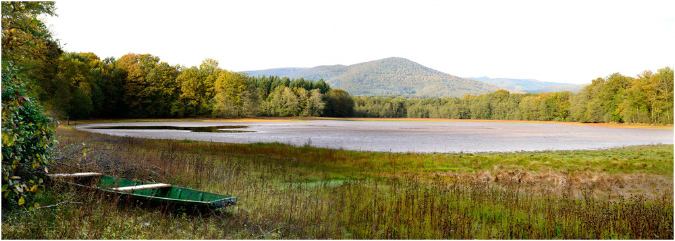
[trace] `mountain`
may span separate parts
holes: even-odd
[[[249,71],[243,71],[251,76],[273,75],[284,76],[291,78],[304,78],[314,80],[323,79],[334,88],[341,88],[353,95],[384,96],[395,95],[433,97],[461,97],[467,94],[474,95],[489,93],[501,89],[496,86],[478,81],[459,77],[441,72],[424,66],[404,58],[392,57],[348,66],[342,65],[319,66],[311,68],[284,68]]]
[[[575,93],[579,92],[579,91],[589,84],[580,84],[576,85],[572,84],[572,85],[567,84],[565,85],[552,85],[541,88],[536,90],[532,90],[530,93],[541,93],[548,92],[546,93],[555,92],[560,92],[567,91]]]
[[[477,77],[467,77],[470,79],[481,81],[490,84],[498,86],[502,88],[519,91],[530,93],[557,92],[564,91],[577,92],[583,88],[585,84],[578,85],[566,83],[546,82],[530,79],[521,79],[499,78]]]

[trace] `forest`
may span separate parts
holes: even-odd
[[[44,103],[54,116],[63,119],[110,118],[221,117],[229,118],[261,116],[320,116],[326,113],[338,113],[331,104],[341,102],[330,98],[341,95],[342,91],[334,90],[323,80],[313,81],[302,78],[293,79],[275,76],[250,77],[240,73],[228,71],[219,67],[217,60],[205,59],[200,66],[185,67],[179,65],[173,66],[160,61],[159,57],[148,54],[127,54],[118,59],[108,58],[102,60],[93,53],[77,53],[65,52],[46,66],[32,70],[31,94]]]
[[[121,118],[218,117],[228,118],[266,116],[317,116],[350,117],[429,118],[553,121],[673,124],[673,68],[666,67],[653,72],[648,70],[633,78],[616,73],[604,78],[598,78],[577,93],[565,92],[519,94],[501,90],[481,95],[466,95],[461,98],[454,97],[434,98],[352,96],[344,90],[333,89],[322,79],[315,81],[302,78],[293,79],[276,76],[248,76],[242,73],[228,71],[219,67],[216,60],[206,58],[200,66],[186,67],[178,65],[172,66],[149,54],[127,54],[118,59],[108,58],[102,60],[93,53],[62,53],[50,66],[41,68],[42,72],[35,70],[31,92],[57,117],[74,119],[93,118]]]
[[[665,67],[656,72],[646,71],[634,78],[621,75],[616,73],[604,78],[597,78],[578,93],[566,92],[560,92],[533,94],[512,94],[505,90],[499,90],[495,92],[478,96],[466,95],[461,98],[448,97],[444,98],[435,98],[413,99],[398,97],[368,97],[362,96],[354,97],[355,106],[353,115],[357,117],[420,118],[480,119],[503,120],[569,121],[591,123],[635,123],[658,124],[673,124],[673,68]]]
[[[323,79],[315,80],[274,76],[253,76],[220,68],[216,60],[207,58],[198,66],[171,65],[150,54],[129,53],[117,59],[110,57],[102,59],[92,53],[64,52],[43,23],[33,17],[39,13],[53,14],[53,3],[3,3],[3,30],[2,40],[3,92],[15,91],[15,95],[3,94],[3,103],[23,103],[23,94],[45,107],[48,113],[59,119],[116,118],[169,118],[202,117],[228,118],[266,116],[387,117],[520,120],[634,123],[657,124],[673,124],[673,68],[665,67],[654,72],[647,70],[633,78],[616,73],[594,80],[577,93],[559,92],[532,94],[517,94],[502,90],[480,95],[465,95],[461,97],[426,98],[414,97],[352,96],[346,91],[332,88]],[[404,59],[393,58],[379,61],[394,66],[420,66]],[[361,65],[373,65],[378,63],[373,62]]]

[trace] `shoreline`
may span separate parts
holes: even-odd
[[[250,118],[224,119],[222,118],[153,118],[105,119],[93,119],[70,121],[71,123],[82,124],[107,123],[147,122],[224,122],[228,123],[247,122],[281,122],[300,121],[323,120],[358,121],[402,121],[425,122],[477,122],[500,123],[518,123],[549,124],[575,125],[597,127],[622,128],[653,129],[674,129],[673,125],[632,124],[620,123],[587,123],[575,122],[553,121],[517,120],[494,120],[472,119],[453,119],[431,118],[385,118],[363,117],[271,117],[252,117]],[[68,124],[67,120],[57,120],[62,124]]]

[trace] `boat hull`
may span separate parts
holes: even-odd
[[[216,209],[231,206],[237,204],[237,198],[232,196],[212,193],[181,187],[172,186],[137,190],[127,191],[118,191],[113,189],[121,189],[125,187],[143,186],[146,183],[105,175],[94,177],[78,177],[68,180],[64,180],[65,182],[79,187],[93,189],[112,194],[128,197],[137,200],[147,201],[151,203],[167,204],[190,207]]]

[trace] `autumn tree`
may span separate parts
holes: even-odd
[[[218,117],[249,117],[256,116],[259,111],[259,97],[254,83],[252,82],[242,74],[228,71],[220,71],[219,75],[215,82],[215,96],[211,101],[213,109],[213,116]]]
[[[146,114],[146,107],[152,100],[151,96],[152,94],[145,89],[151,85],[151,82],[147,79],[148,75],[159,62],[159,58],[148,54],[139,54],[129,53],[117,60],[116,64],[123,74],[124,83],[123,87],[124,91],[124,96],[123,101],[128,109],[127,115],[131,117],[144,117]]]
[[[188,116],[192,117],[197,116],[206,116],[211,115],[211,101],[215,95],[215,83],[222,69],[219,68],[217,61],[206,58],[199,67],[191,67],[183,70],[177,78],[177,81],[180,85],[180,89],[181,93],[177,101],[174,102],[172,108],[172,113],[180,117]]]

